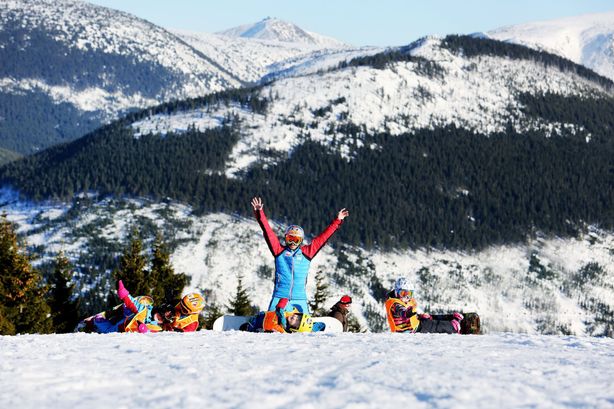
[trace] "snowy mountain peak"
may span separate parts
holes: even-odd
[[[596,72],[611,79],[614,79],[614,11],[602,13],[590,14],[553,20],[533,22],[524,24],[504,27],[486,33],[491,37],[498,40],[516,43],[558,54],[577,63],[587,66]]]
[[[268,17],[254,24],[243,25],[220,32],[218,34],[237,38],[237,37],[289,43],[302,43],[306,44],[330,47],[343,47],[345,44],[337,40],[304,30],[296,25],[276,18]]]

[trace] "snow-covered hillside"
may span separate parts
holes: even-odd
[[[586,15],[503,27],[486,33],[490,38],[521,44],[555,53],[592,69],[603,76],[614,79],[614,11],[603,13]]]
[[[128,57],[136,62],[146,62],[159,65],[177,74],[177,83],[172,83],[158,95],[147,95],[151,99],[142,101],[149,104],[172,98],[183,98],[221,90],[231,86],[240,85],[238,81],[202,54],[185,44],[171,33],[146,21],[126,13],[98,6],[78,0],[10,0],[5,2],[0,10],[0,20],[6,25],[10,22],[18,22],[25,31],[43,31],[56,42],[61,44],[68,50],[75,49],[87,52],[95,52]],[[97,91],[101,96],[109,94],[109,89],[121,90],[122,85],[113,83],[113,78],[100,77],[98,84],[92,84],[88,87],[78,87],[70,90],[74,98],[86,100],[88,95]],[[58,101],[62,101],[62,92],[53,93],[58,88],[66,87],[70,88],[71,84],[46,84],[44,78],[29,78],[16,71],[13,77],[14,81],[8,85],[18,88],[23,84],[32,85],[53,95],[58,94]],[[95,106],[113,113],[135,105],[122,103],[111,95],[106,99],[107,105],[102,107],[98,104],[106,100],[97,100]],[[136,98],[143,93],[138,91],[133,94],[125,93],[124,98]],[[79,106],[85,110],[92,107],[84,103]],[[4,43],[3,48],[11,45]]]
[[[313,33],[309,33],[290,23],[276,19],[268,18],[255,24],[242,26],[214,34],[206,33],[198,33],[175,30],[176,34],[193,47],[206,55],[244,81],[255,82],[266,76],[271,76],[292,66],[298,65],[305,60],[313,64],[326,59],[329,55],[344,54],[354,49],[348,45],[336,40]],[[365,50],[377,50],[370,46],[369,48],[359,48],[363,55]]]
[[[151,408],[204,407],[227,408],[372,408],[378,407],[445,408],[611,408],[614,402],[613,377],[612,373],[614,340],[605,338],[538,336],[499,334],[477,336],[382,334],[255,334],[235,332],[219,333],[207,331],[198,333],[124,334],[95,335],[87,334],[0,336],[0,400],[6,408],[120,408],[143,407]]]
[[[77,138],[131,109],[155,105],[168,100],[194,97],[242,85],[242,81],[206,55],[190,46],[178,37],[162,28],[129,14],[76,0],[8,0],[1,3],[0,11],[0,102],[3,106],[3,120],[0,124],[1,146],[24,153],[32,153],[54,144]]]
[[[387,252],[371,251],[340,244],[325,247],[312,262],[307,292],[313,296],[315,289],[315,272],[322,270],[330,285],[330,296],[325,305],[330,306],[344,294],[350,294],[354,299],[352,310],[363,327],[375,331],[386,330],[383,297],[397,276],[406,276],[415,283],[420,306],[430,312],[446,312],[451,310],[478,311],[482,317],[484,332],[503,331],[534,333],[593,334],[612,334],[611,312],[614,308],[614,235],[593,228],[589,235],[578,239],[542,238],[526,245],[492,247],[480,252],[460,252],[427,250]],[[2,202],[10,220],[15,221],[30,246],[45,246],[46,257],[52,258],[61,250],[80,266],[92,251],[109,251],[124,242],[135,225],[154,224],[168,239],[178,243],[171,260],[176,271],[191,276],[191,288],[205,292],[209,304],[228,305],[236,290],[238,276],[242,275],[252,301],[262,310],[268,306],[272,290],[274,262],[255,220],[222,214],[194,216],[190,208],[179,204],[115,200],[78,200],[70,206],[20,203],[10,192],[3,191]],[[102,277],[76,275],[75,280],[84,292],[96,286]],[[304,226],[311,238],[332,219],[338,209],[329,209],[318,226]],[[275,223],[276,230],[280,235],[284,226]],[[98,288],[103,296],[109,288]],[[350,217],[345,223],[358,223]]]
[[[234,113],[247,124],[240,141],[235,147],[227,166],[227,175],[231,176],[262,158],[261,153],[266,150],[287,153],[308,139],[330,146],[335,136],[335,127],[347,125],[362,127],[369,132],[376,133],[384,130],[395,136],[421,129],[432,129],[452,125],[483,134],[502,133],[510,123],[517,131],[538,130],[550,135],[569,130],[591,138],[587,132],[575,125],[534,120],[523,114],[519,96],[522,92],[537,95],[549,93],[567,96],[576,95],[590,96],[609,95],[610,91],[574,73],[526,59],[520,60],[486,55],[470,58],[454,53],[442,46],[442,39],[428,38],[414,45],[411,55],[422,60],[390,63],[385,69],[362,66],[320,71],[320,67],[329,68],[343,59],[344,53],[332,55],[320,61],[330,63],[319,66],[305,66],[290,77],[280,79],[262,88],[260,95],[271,100],[265,114],[258,114],[234,106],[200,109],[180,113],[178,118],[167,115],[156,115],[132,124],[139,134],[179,131],[192,124],[201,129],[221,125],[220,119]],[[344,156],[351,157],[355,140],[341,137],[335,148]],[[354,51],[344,55],[349,59]]]
[[[320,48],[333,48],[348,47],[344,43],[335,39],[301,29],[297,25],[274,18],[268,17],[254,24],[243,25],[219,32],[219,34],[229,37],[237,37],[291,43],[300,43],[305,45],[316,46]]]

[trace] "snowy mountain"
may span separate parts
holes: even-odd
[[[76,0],[10,0],[3,2],[0,13],[0,86],[1,115],[5,120],[0,123],[0,132],[4,147],[24,153],[29,153],[56,143],[76,138],[130,109],[154,105],[166,100],[193,97],[241,85],[241,81],[203,53],[191,47],[175,35],[135,16]]]
[[[193,47],[225,67],[237,77],[247,82],[256,82],[266,75],[271,75],[283,69],[288,65],[296,64],[295,60],[318,61],[331,54],[343,53],[351,47],[338,43],[327,44],[327,43],[318,44],[272,40],[266,40],[255,38],[235,37],[219,34],[197,33],[175,30],[176,34]]]
[[[586,15],[503,27],[486,33],[492,38],[525,45],[557,54],[590,68],[596,72],[611,79],[614,79],[614,11],[603,13]]]
[[[302,29],[294,24],[270,17],[253,24],[244,25],[219,32],[218,34],[230,37],[237,38],[237,37],[289,43],[295,43],[319,47],[320,48],[334,48],[347,47],[347,45],[335,39],[318,34],[306,31]]]
[[[431,334],[292,334],[218,333],[208,331],[189,334],[172,333],[150,334],[85,334],[0,336],[0,399],[9,408],[106,408],[119,406],[173,409],[179,406],[227,408],[285,408],[292,406],[303,408],[367,408],[384,407],[441,408],[446,407],[478,409],[532,407],[563,408],[611,408],[614,394],[611,388],[614,340],[605,338],[503,334],[476,336],[455,336]],[[281,374],[286,383],[271,385],[271,379]]]
[[[291,152],[306,140],[296,135],[309,135],[308,139],[330,147],[336,129],[352,125],[374,133],[386,129],[394,136],[422,129],[433,129],[453,125],[476,133],[491,134],[504,131],[510,125],[520,133],[536,129],[550,135],[568,131],[591,138],[588,131],[577,125],[538,120],[524,113],[520,96],[526,93],[534,95],[553,94],[563,96],[612,96],[611,83],[590,80],[576,73],[577,67],[571,66],[561,69],[545,66],[531,57],[512,59],[486,53],[469,58],[460,52],[456,52],[441,39],[428,37],[401,52],[406,60],[394,61],[382,69],[366,63],[337,70],[339,62],[350,60],[357,54],[367,58],[375,51],[346,51],[327,55],[319,65],[295,64],[287,76],[264,86],[257,93],[268,100],[266,113],[259,114],[235,105],[221,107],[212,112],[211,107],[183,110],[173,115],[161,114],[149,116],[132,124],[138,135],[151,133],[184,132],[190,124],[201,130],[219,126],[224,116],[235,115],[250,126],[244,129],[226,165],[226,175],[231,176],[246,169],[262,157],[262,152],[272,152],[271,161],[278,152]],[[345,157],[351,157],[356,147],[354,139],[336,139],[335,150]]]

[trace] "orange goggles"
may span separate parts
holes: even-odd
[[[412,297],[413,295],[413,290],[399,290],[398,292],[398,296],[401,298],[408,297]]]
[[[285,241],[287,245],[294,244],[298,245],[299,244],[304,240],[300,237],[298,236],[288,235],[286,236],[285,237]]]

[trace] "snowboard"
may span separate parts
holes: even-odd
[[[239,316],[225,315],[216,319],[212,328],[213,331],[222,331],[239,330],[241,325],[248,322],[253,316]],[[313,322],[323,322],[326,326],[324,330],[318,332],[331,333],[339,333],[343,332],[343,328],[341,322],[335,318],[331,317],[312,317]]]
[[[480,318],[478,314],[474,312],[461,312],[464,318],[461,322],[461,330],[460,334],[481,334],[481,327]],[[444,320],[448,321],[454,319],[453,314],[431,314],[432,318],[439,320]]]

